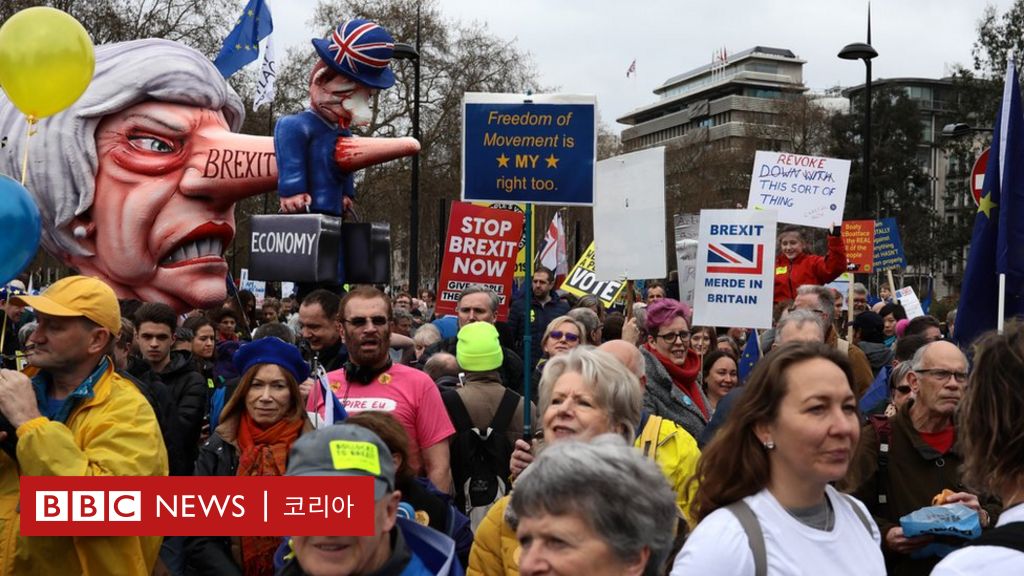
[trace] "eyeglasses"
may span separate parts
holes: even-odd
[[[899,393],[905,395],[909,394],[912,392],[912,388],[910,386],[906,385],[899,385],[901,386],[897,386],[893,389]]]
[[[573,333],[558,331],[553,331],[549,333],[549,337],[555,340],[560,340],[564,338],[566,342],[575,342],[579,341],[579,335]]]
[[[378,327],[386,325],[388,321],[387,317],[381,316],[363,317],[362,316],[345,319],[345,322],[356,327],[362,327],[371,322],[373,325]]]
[[[658,334],[657,337],[661,338],[667,342],[671,342],[680,341],[684,342],[689,340],[692,334],[688,331],[680,331],[678,332],[673,332],[662,334]]]
[[[948,381],[950,377],[954,377],[958,383],[965,383],[968,377],[968,372],[956,372],[944,369],[935,368],[937,369],[927,369],[915,370],[916,373],[923,374],[929,374],[933,376],[938,380],[944,382]]]

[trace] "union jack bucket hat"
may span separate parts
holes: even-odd
[[[394,75],[389,65],[393,53],[394,39],[384,28],[372,21],[365,19],[352,19],[340,23],[327,39],[313,39],[312,42],[321,59],[334,71],[371,88],[384,89],[391,87],[395,83]]]

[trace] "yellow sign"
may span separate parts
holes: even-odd
[[[615,281],[597,281],[595,273],[595,265],[594,261],[595,255],[594,243],[592,241],[580,259],[569,272],[560,289],[579,297],[587,295],[594,295],[600,300],[605,308],[610,308],[619,296],[625,286],[625,282]]]
[[[371,442],[338,440],[332,440],[329,445],[334,469],[339,470],[362,470],[378,477],[381,473],[378,447]]]
[[[519,244],[514,277],[518,279],[525,278],[526,260],[526,235],[527,227],[524,222],[523,232]],[[506,209],[525,214],[525,203],[489,202],[473,202],[472,204],[479,206],[497,209]],[[531,212],[531,220],[534,219],[533,212]]]

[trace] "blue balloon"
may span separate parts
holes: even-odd
[[[41,235],[41,220],[39,210],[28,190],[17,181],[4,175],[0,175],[0,285],[4,285],[18,275],[33,259],[38,249]]]

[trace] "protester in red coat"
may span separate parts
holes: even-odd
[[[774,303],[795,299],[798,287],[806,284],[823,285],[835,280],[839,275],[846,271],[847,261],[840,227],[836,226],[828,236],[828,254],[824,257],[808,253],[803,235],[799,228],[784,229],[779,235],[779,250],[775,264]]]

